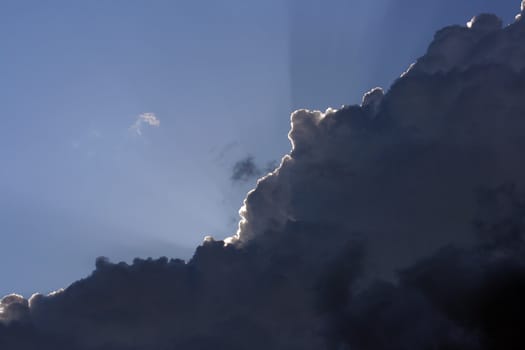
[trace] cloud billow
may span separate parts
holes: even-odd
[[[496,16],[484,14],[473,19],[468,26],[454,26],[439,30],[426,53],[386,91],[376,88],[364,97],[362,105],[317,111],[300,110],[292,113],[289,137],[293,147],[274,171],[261,179],[245,200],[237,233],[224,241],[207,238],[189,262],[170,259],[136,259],[131,265],[98,259],[93,274],[50,296],[36,295],[29,300],[15,295],[4,298],[0,305],[0,348],[5,349],[257,349],[356,349],[360,350],[451,349],[483,350],[524,348],[525,323],[525,166],[522,160],[525,149],[525,25],[521,19],[504,28]]]

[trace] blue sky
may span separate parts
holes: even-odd
[[[173,1],[21,1],[3,1],[0,5],[0,94],[3,132],[0,141],[0,225],[2,253],[0,294],[46,292],[62,287],[91,271],[96,257],[103,254],[113,260],[162,255],[188,257],[206,234],[222,238],[235,231],[238,207],[253,183],[231,183],[231,168],[236,161],[250,154],[260,165],[280,158],[288,149],[289,112],[300,107],[324,109],[329,106],[358,103],[363,92],[378,85],[387,86],[423,51],[436,29],[448,24],[463,24],[479,12],[495,12],[508,24],[519,9],[519,1],[493,1],[367,0]],[[143,113],[153,113],[159,121],[159,126],[142,123],[140,136],[132,126]]]

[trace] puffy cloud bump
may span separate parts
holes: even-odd
[[[386,91],[375,89],[365,95],[361,105],[318,111],[298,110],[291,115],[291,152],[284,156],[276,170],[260,179],[243,203],[238,233],[224,241],[207,237],[189,262],[164,258],[114,264],[99,257],[93,274],[52,295],[35,295],[28,301],[17,295],[6,296],[0,303],[0,349],[136,349],[355,349],[359,350],[452,349],[524,349],[525,315],[525,163],[525,23],[520,18],[505,28],[494,15],[483,14],[470,21],[467,26],[450,26],[437,32],[427,51]]]

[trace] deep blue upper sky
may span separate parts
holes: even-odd
[[[520,1],[466,0],[369,0],[171,1],[35,1],[13,0],[0,3],[0,95],[3,133],[0,142],[0,226],[2,254],[0,294],[46,292],[64,286],[91,271],[95,256],[104,255],[113,260],[162,255],[188,257],[204,235],[228,236],[236,229],[236,212],[252,183],[231,184],[231,165],[249,154],[260,164],[279,159],[288,149],[289,113],[299,107],[322,109],[359,102],[363,92],[378,85],[387,87],[413,60],[423,53],[435,30],[447,24],[465,24],[475,13],[495,12],[508,24],[518,11]],[[133,127],[142,113],[154,113],[161,125],[140,124],[141,134]]]

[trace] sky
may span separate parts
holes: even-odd
[[[337,0],[239,1],[4,1],[0,5],[0,95],[3,111],[0,145],[0,231],[2,235],[2,254],[0,294],[15,292],[28,296],[35,292],[48,293],[92,272],[96,256],[107,256],[113,261],[131,261],[134,257],[163,256],[189,258],[207,234],[223,239],[236,231],[243,199],[256,182],[256,175],[239,181],[231,175],[236,163],[252,157],[261,175],[289,151],[290,113],[299,108],[320,109],[360,103],[363,93],[376,86],[388,87],[415,59],[423,54],[436,29],[447,24],[465,24],[475,13],[494,12],[510,24],[517,11],[516,1],[449,1],[411,0],[347,1]]]
[[[4,132],[1,139],[0,218],[2,263],[0,269],[0,348],[4,350],[147,350],[151,349],[218,350],[410,350],[414,349],[515,350],[525,349],[525,117],[525,1],[510,1],[298,1],[254,2],[105,1],[75,2],[4,2],[1,6],[0,42],[4,51],[0,63]]]

